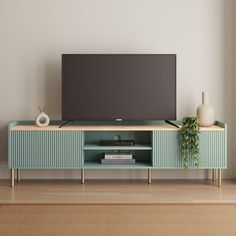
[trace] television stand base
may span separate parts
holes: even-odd
[[[157,169],[158,170],[175,169],[183,170],[182,157],[179,148],[179,139],[180,129],[166,124],[162,121],[157,124],[151,124],[135,125],[130,123],[122,125],[111,124],[103,122],[82,122],[74,120],[74,124],[60,129],[59,126],[66,120],[60,121],[55,120],[48,127],[40,128],[36,126],[34,121],[15,121],[9,124],[8,141],[9,139],[8,166],[11,171],[11,184],[13,188],[16,179],[20,181],[20,172],[24,169],[74,169],[81,170],[81,179],[83,184],[86,176],[85,171],[94,169],[101,170],[146,170],[149,184],[151,181],[151,170]],[[199,168],[195,166],[192,160],[189,164],[189,169],[207,169],[212,170],[212,177],[215,183],[218,179],[218,186],[221,186],[221,169],[226,169],[227,165],[227,128],[226,124],[216,121],[212,127],[200,127],[200,150],[201,156]],[[110,164],[102,165],[100,160],[104,158],[104,153],[115,153],[123,155],[131,153],[135,158],[135,164],[130,163]],[[126,140],[134,140],[134,146],[121,146],[120,142],[118,146],[99,146],[99,140],[109,140],[122,142]],[[174,124],[181,125],[181,121],[172,121]]]

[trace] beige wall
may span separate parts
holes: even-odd
[[[235,137],[233,130],[235,126],[234,121],[235,107],[234,102],[236,85],[234,81],[236,73],[233,63],[235,58],[235,32],[234,27],[236,23],[232,11],[236,9],[234,0],[112,0],[39,0],[0,0],[0,105],[1,109],[0,122],[0,158],[3,162],[7,160],[7,125],[10,121],[20,119],[33,119],[37,113],[39,105],[44,106],[51,118],[60,118],[61,81],[60,74],[60,57],[62,53],[177,53],[177,114],[179,119],[186,115],[195,114],[196,107],[201,103],[201,91],[207,90],[212,92],[216,111],[216,118],[227,122],[229,126],[229,168],[223,175],[228,178],[236,177],[236,163],[234,156],[235,148],[233,144]],[[157,171],[154,176],[160,178],[204,178],[207,174],[203,171]],[[105,172],[89,171],[89,177],[140,178],[144,177],[144,171],[127,171]],[[24,177],[41,177],[43,172],[45,178],[70,178],[78,176],[78,171],[26,171]],[[6,169],[1,165],[0,178],[5,178],[7,173]]]

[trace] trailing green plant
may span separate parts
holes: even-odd
[[[199,137],[200,131],[199,125],[197,117],[192,116],[188,116],[183,118],[183,122],[182,127],[180,133],[180,150],[184,168],[188,168],[189,166],[189,160],[192,159],[194,163],[195,167],[199,167],[200,157]]]

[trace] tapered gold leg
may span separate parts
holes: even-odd
[[[21,178],[20,173],[20,169],[17,169],[17,182],[20,182]]]
[[[222,185],[222,173],[221,169],[218,169],[218,187],[221,187]]]
[[[84,178],[85,176],[84,169],[81,169],[81,183],[84,184]]]
[[[152,178],[152,170],[150,169],[148,169],[148,184],[151,184]]]
[[[14,173],[14,169],[11,169],[11,187],[14,187],[14,177],[15,179]]]

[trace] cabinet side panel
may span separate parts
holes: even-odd
[[[11,154],[9,158],[9,168],[77,168],[82,166],[83,160],[83,132],[73,131],[12,131],[10,135],[10,144]]]

